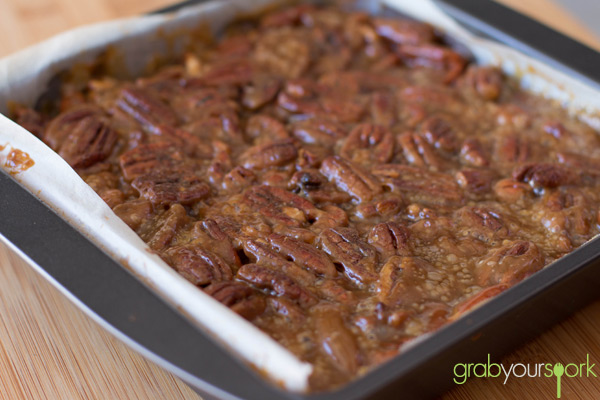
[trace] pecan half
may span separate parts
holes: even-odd
[[[254,186],[245,192],[243,199],[244,203],[257,212],[261,214],[269,220],[275,223],[279,223],[286,226],[299,227],[303,224],[317,218],[319,211],[314,205],[307,200],[281,188],[266,186]]]
[[[435,44],[428,43],[419,45],[405,44],[398,47],[398,52],[401,58],[410,66],[422,66],[444,70],[445,74],[443,80],[444,83],[449,83],[455,80],[462,72],[465,67],[467,62],[460,54],[448,48]]]
[[[421,124],[419,132],[425,137],[430,144],[449,152],[455,152],[457,145],[457,136],[453,127],[447,120],[439,116],[432,116],[427,119]]]
[[[312,315],[314,327],[321,350],[328,356],[332,365],[346,374],[353,374],[359,369],[359,360],[360,350],[356,343],[352,334],[345,325],[340,315],[340,311],[333,307],[319,307],[313,311]]]
[[[323,250],[328,253],[335,263],[339,263],[343,266],[345,275],[352,281],[358,284],[367,284],[373,282],[376,278],[374,271],[375,265],[377,261],[377,253],[375,249],[361,240],[357,231],[352,228],[340,228],[326,229],[319,237],[320,244]]]
[[[520,138],[516,135],[510,135],[504,137],[498,141],[495,150],[495,154],[498,161],[502,163],[507,163],[511,164],[516,163],[524,163],[532,160],[533,156],[533,150],[530,144],[527,140]]]
[[[394,164],[385,164],[373,168],[373,173],[384,180],[392,189],[399,191],[412,202],[420,203],[431,205],[455,205],[460,204],[463,200],[463,194],[451,175],[432,172],[409,166]]]
[[[259,40],[254,51],[254,60],[269,71],[286,78],[298,78],[309,66],[311,59],[310,49],[308,45],[302,38],[289,28],[280,28],[266,31]]]
[[[122,154],[119,159],[121,169],[126,180],[132,180],[142,175],[146,175],[155,172],[165,170],[167,171],[183,163],[184,155],[169,143],[165,142],[155,142],[157,143],[142,144]]]
[[[232,280],[233,274],[231,268],[225,261],[215,254],[202,248],[198,245],[191,244],[189,245],[172,247],[167,250],[165,254],[171,265],[174,269],[189,281],[197,286],[204,286],[217,281]]]
[[[543,163],[536,163],[534,164],[528,164],[520,166],[514,169],[512,175],[515,180],[522,182],[528,182],[534,189],[543,187],[548,188],[552,188],[576,183],[577,177],[572,171],[559,164]]]
[[[460,151],[460,155],[461,159],[465,164],[477,167],[484,167],[489,165],[489,155],[485,151],[480,141],[474,138],[469,138],[464,141]]]
[[[591,157],[590,156],[562,151],[564,152],[558,152],[556,155],[558,162],[566,166],[575,170],[579,170],[596,177],[600,175],[600,159]]]
[[[398,143],[402,149],[405,158],[410,164],[421,167],[428,166],[435,170],[442,170],[446,169],[447,165],[445,161],[427,141],[421,136],[417,134],[407,132],[397,137]]]
[[[289,7],[282,10],[278,10],[267,14],[261,18],[260,23],[261,28],[278,28],[298,24],[307,17],[307,13],[314,10],[314,5],[303,4],[297,6]]]
[[[434,29],[429,25],[422,23],[405,19],[399,19],[377,18],[373,21],[377,34],[395,43],[402,44],[409,44],[414,45],[427,42],[432,42],[435,37]]]
[[[252,110],[258,109],[273,101],[277,95],[281,87],[281,81],[278,79],[269,75],[261,74],[255,77],[250,85],[245,86],[243,90],[242,100],[242,104],[246,107]]]
[[[397,112],[395,96],[389,93],[382,92],[373,93],[371,100],[371,115],[374,123],[388,128],[394,125],[398,118],[398,112]]]
[[[134,86],[127,86],[122,89],[119,99],[117,101],[117,106],[128,114],[141,124],[144,128],[153,133],[160,134],[162,130],[161,125],[173,127],[178,124],[178,118],[176,114],[168,105],[163,102],[149,90]]]
[[[480,260],[477,265],[476,272],[478,279],[480,285],[486,285],[507,284],[512,285],[518,282],[541,269],[544,264],[544,256],[533,242],[525,241],[516,241],[494,250],[486,257]]]
[[[43,135],[44,140],[52,149],[57,150],[61,147],[64,142],[78,124],[89,117],[97,117],[101,111],[97,107],[85,105],[83,106],[75,107],[55,117],[48,125]]]
[[[391,131],[382,126],[365,123],[356,126],[350,133],[340,151],[340,155],[346,159],[358,163],[367,163],[371,161],[378,163],[385,163],[390,161],[394,153],[394,139]]]
[[[270,307],[277,313],[285,318],[287,322],[299,327],[300,325],[305,323],[307,319],[306,313],[294,302],[283,297],[269,297],[267,301]]]
[[[282,123],[276,119],[266,115],[259,114],[253,116],[248,120],[246,128],[246,136],[256,141],[258,139],[259,142],[271,142],[279,140],[284,140],[289,138],[289,134]]]
[[[143,224],[138,233],[143,240],[148,244],[150,248],[156,251],[162,251],[170,244],[180,230],[189,222],[189,218],[184,207],[179,204],[173,204],[170,208],[153,219]]]
[[[256,181],[257,177],[253,171],[248,169],[241,166],[237,166],[230,171],[224,176],[222,184],[223,188],[233,191],[246,188]]]
[[[332,146],[340,139],[346,136],[346,132],[342,126],[336,122],[317,118],[313,118],[296,124],[293,129],[294,136],[304,143],[311,144],[317,144],[325,146]]]
[[[445,281],[443,286],[438,282],[435,290],[427,290],[426,286],[428,282],[433,282],[432,277],[437,277],[434,267],[426,261],[417,257],[411,257],[393,256],[385,263],[380,272],[377,287],[377,294],[380,301],[389,306],[401,305],[411,307],[427,300],[437,299],[442,296],[450,293],[451,289]]]
[[[274,142],[249,148],[241,157],[240,161],[245,168],[252,169],[262,169],[274,166],[279,166],[284,165],[296,159],[298,154],[297,150],[292,141],[288,140]]]
[[[495,211],[481,207],[463,207],[455,212],[455,218],[461,233],[466,234],[485,242],[501,239],[508,237],[510,232],[508,228],[505,224],[501,215]]]
[[[513,203],[519,201],[524,198],[529,194],[532,193],[532,188],[528,184],[524,183],[511,179],[502,179],[494,185],[493,189],[497,197],[504,201]]]
[[[385,223],[381,223],[374,226],[368,236],[368,242],[378,250],[383,256],[386,259],[394,255],[400,255],[407,256],[411,254],[410,241],[410,231],[404,226],[396,222],[389,222]]]
[[[86,168],[106,159],[110,155],[118,137],[117,133],[103,120],[91,116],[82,119],[75,125],[59,149],[59,155],[65,159],[73,168]]]
[[[132,229],[136,231],[150,218],[153,212],[152,204],[148,201],[144,199],[139,199],[137,200],[131,201],[118,205],[113,208],[113,212],[121,219]]]
[[[311,245],[289,237],[276,234],[271,234],[268,239],[272,246],[282,255],[290,258],[296,263],[310,270],[312,270],[327,277],[334,277],[338,274],[334,265],[328,257],[322,252]]]
[[[220,257],[230,266],[237,267],[241,266],[241,262],[229,237],[221,228],[217,222],[213,219],[207,219],[195,223],[192,232],[194,243],[198,242],[203,248],[209,249]]]
[[[492,67],[472,66],[469,67],[464,75],[462,84],[471,89],[484,100],[497,100],[502,91],[503,83],[503,77],[502,73],[499,69]]]
[[[191,204],[208,196],[210,192],[210,187],[200,178],[195,175],[183,171],[179,173],[164,173],[160,172],[139,176],[133,180],[132,186],[139,191],[140,195],[155,204],[170,204],[174,203]]]
[[[373,176],[341,158],[336,156],[332,156],[323,161],[320,171],[329,180],[334,182],[339,189],[347,193],[359,201],[369,201],[375,196],[382,192],[381,186]]]
[[[476,194],[481,194],[489,192],[492,188],[492,184],[497,175],[492,170],[472,169],[464,169],[456,173],[456,179],[459,185],[466,191]]]
[[[264,298],[258,291],[242,283],[233,281],[226,281],[224,282],[216,282],[204,288],[204,292],[208,294],[246,319],[251,320],[264,312],[266,305]]]
[[[250,283],[261,289],[267,289],[273,291],[276,295],[284,297],[297,302],[302,307],[308,307],[315,304],[316,300],[313,295],[294,280],[284,273],[262,266],[255,264],[246,264],[239,269],[237,275],[238,278]]]

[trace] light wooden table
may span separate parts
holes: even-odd
[[[197,395],[178,379],[137,355],[107,333],[81,312],[13,253],[0,244],[0,399],[198,399]],[[0,0],[0,57],[74,26],[117,17],[131,15],[158,8],[175,0]],[[584,360],[587,353],[592,354],[596,360],[600,359],[600,300],[504,359],[504,364]],[[500,379],[475,379],[447,394],[445,399],[554,399],[556,387],[555,381],[550,379],[514,379],[504,387]],[[501,0],[599,49],[600,41],[564,10],[549,0]],[[585,399],[600,398],[600,379],[563,378],[563,399]]]

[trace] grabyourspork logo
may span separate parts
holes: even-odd
[[[557,398],[561,398],[561,385],[563,377],[572,378],[579,377],[598,378],[594,371],[595,365],[590,362],[590,355],[586,353],[586,361],[581,363],[569,363],[565,365],[561,363],[534,363],[536,364],[513,363],[507,366],[501,363],[492,363],[490,355],[488,353],[487,363],[459,363],[454,366],[454,382],[459,385],[463,384],[470,378],[502,378],[505,386],[510,379],[519,378],[556,378]]]

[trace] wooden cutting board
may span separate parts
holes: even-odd
[[[0,245],[0,399],[199,399],[198,395],[178,379],[135,353],[112,337],[78,309],[11,251]],[[0,0],[0,57],[74,26],[145,12],[170,4],[172,0]],[[584,360],[587,353],[600,358],[600,300],[502,360],[504,364]],[[522,399],[555,398],[556,381],[548,379],[513,379],[505,386],[500,379],[475,379],[445,395],[445,399]],[[506,3],[600,50],[600,40],[567,12],[550,0],[501,0]],[[583,399],[600,398],[600,380],[580,378],[563,379],[563,399]]]

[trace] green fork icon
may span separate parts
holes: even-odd
[[[560,363],[556,363],[554,367],[554,374],[557,378],[557,398],[561,398],[561,376],[564,374],[565,370],[564,366]]]

